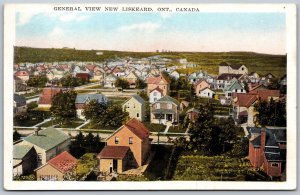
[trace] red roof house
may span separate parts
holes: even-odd
[[[75,170],[77,165],[77,159],[75,158],[70,154],[66,151],[65,151],[50,160],[44,165],[36,169],[37,180],[45,180],[50,181],[54,180],[56,181],[71,180],[75,180],[76,172]]]
[[[44,88],[41,95],[40,96],[38,102],[39,107],[50,107],[52,103],[52,98],[57,94],[63,91],[63,90],[64,89],[60,88],[46,87],[48,88]]]

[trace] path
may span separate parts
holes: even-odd
[[[47,119],[46,119],[43,121],[31,127],[36,127],[45,123],[51,121],[52,118],[51,117]]]
[[[166,134],[171,126],[168,122],[166,125],[166,128],[163,133]]]
[[[90,122],[90,120],[85,121],[82,125],[81,125],[75,128],[75,129],[79,129],[84,126]]]

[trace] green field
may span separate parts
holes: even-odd
[[[263,54],[251,52],[170,52],[166,53],[144,52],[132,52],[110,51],[102,51],[104,55],[96,55],[97,50],[87,50],[65,49],[58,49],[50,48],[46,49],[23,47],[15,47],[14,63],[26,62],[30,62],[34,63],[38,62],[69,61],[87,61],[102,62],[108,59],[112,59],[126,57],[141,58],[159,55],[172,59],[185,58],[190,62],[197,64],[196,68],[179,69],[180,72],[190,73],[199,70],[206,70],[208,73],[218,75],[218,66],[221,62],[225,62],[235,64],[245,64],[248,68],[250,72],[254,71],[262,75],[270,72],[276,76],[280,77],[286,74],[286,55],[277,55]],[[174,64],[178,65],[178,63],[174,62]]]
[[[148,122],[143,122],[144,125],[152,132],[163,132],[165,130],[166,126],[167,125],[160,124],[156,124]]]
[[[242,158],[231,158],[224,156],[215,156],[211,157],[196,155],[182,155],[178,160],[174,175],[172,180],[192,180],[197,181],[195,180],[202,181],[200,180],[207,181],[250,181],[254,180],[259,181],[265,181],[269,179],[267,176],[260,172],[252,170],[249,160]]]

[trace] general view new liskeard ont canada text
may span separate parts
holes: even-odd
[[[286,181],[286,161],[287,130],[286,125],[287,57],[285,45],[285,13],[190,13],[186,14],[136,13],[66,13],[54,14],[17,12],[16,17],[16,40],[14,48],[13,77],[14,94],[13,99],[13,180],[50,181],[222,181]]]

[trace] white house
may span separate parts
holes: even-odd
[[[117,77],[115,75],[111,74],[105,77],[104,87],[107,88],[115,88],[115,83],[117,79]]]
[[[213,98],[215,94],[216,93],[209,88],[207,87],[205,88],[202,90],[201,90],[199,95],[200,97]]]
[[[156,88],[151,91],[150,90],[149,97],[149,102],[152,103],[153,103],[160,99],[163,95],[163,90],[162,90],[158,87],[156,87]]]

